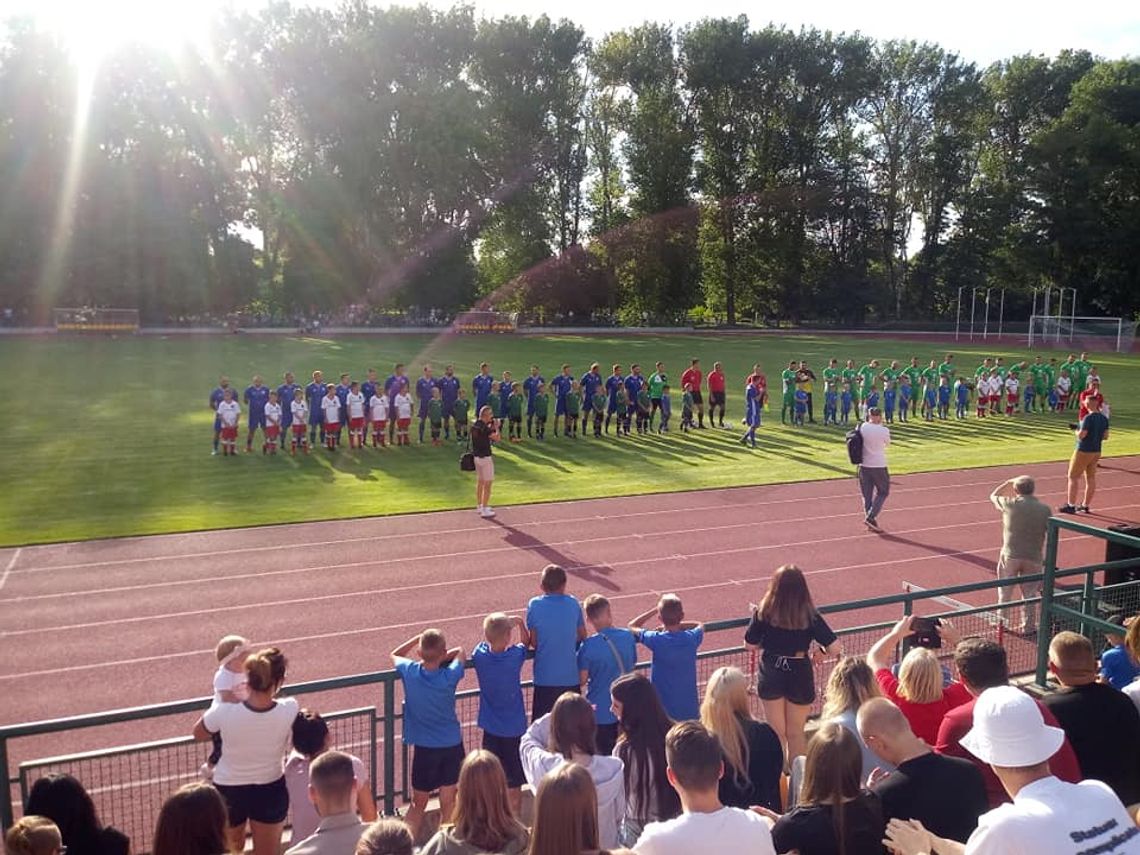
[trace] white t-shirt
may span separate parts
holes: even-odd
[[[231,671],[224,666],[219,666],[214,676],[213,681],[214,696],[213,705],[225,703],[222,698],[222,692],[232,692],[239,700],[245,700],[248,695],[248,689],[247,678],[244,671],[240,672]]]
[[[364,418],[364,410],[365,400],[363,395],[359,393],[350,393],[346,397],[346,405],[348,412],[349,418]]]
[[[863,461],[862,466],[866,468],[887,468],[886,449],[890,444],[890,430],[884,425],[865,422],[859,428],[863,438]]]
[[[298,712],[298,702],[292,698],[279,699],[271,709],[256,712],[244,703],[222,704],[208,710],[203,717],[204,726],[212,733],[221,733],[223,740],[222,755],[215,769],[213,779],[218,784],[231,786],[269,784],[281,778],[283,760],[291,740],[292,726]]]
[[[723,807],[714,813],[686,813],[668,821],[648,823],[632,850],[640,855],[728,855],[775,855],[770,829],[764,819],[752,812],[732,807]]]
[[[373,395],[369,402],[372,421],[386,421],[388,418],[388,410],[389,402],[387,396],[377,395]]]
[[[1071,388],[1071,379],[1063,376],[1057,378],[1056,385],[1057,389],[1063,394],[1069,392]]]
[[[396,410],[397,418],[402,419],[410,419],[412,416],[412,401],[411,396],[405,393],[401,393],[396,396],[394,400]]]
[[[1122,689],[1125,694],[1129,696],[1140,712],[1140,677],[1138,677]]]
[[[272,402],[267,402],[264,409],[267,426],[280,426],[281,421],[282,409],[280,405]]]
[[[308,422],[309,408],[307,402],[294,400],[291,404],[292,422],[295,425],[303,425]]]
[[[305,839],[315,832],[320,820],[315,807],[310,800],[308,788],[310,780],[310,759],[293,750],[285,762],[283,769],[290,801],[292,832],[292,840],[299,842]],[[363,763],[358,757],[349,754],[358,786],[363,788],[369,779]]]
[[[334,397],[330,398],[326,396],[320,401],[325,423],[339,423],[340,419],[340,403],[338,398]]]
[[[1019,382],[1016,377],[1010,376],[1005,380],[1005,386],[1007,393],[1015,395],[1017,394],[1019,386]]]
[[[1081,853],[1102,852],[1108,855],[1137,855],[1140,851],[1140,831],[1110,788],[1099,781],[1089,780],[1073,785],[1050,775],[1022,788],[1011,802],[985,813],[965,846],[967,855],[1077,855]]]
[[[237,425],[239,416],[241,411],[240,406],[236,401],[222,401],[218,406],[216,411],[221,420],[222,426],[232,427]]]

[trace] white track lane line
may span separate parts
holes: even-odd
[[[283,549],[320,548],[337,545],[423,537],[424,531],[417,531],[293,543],[275,542],[271,544],[168,555],[162,555],[40,566],[29,565],[28,556],[16,574],[39,573],[144,563],[163,562],[245,554]],[[768,505],[848,499],[853,495],[850,490],[839,494],[781,499],[721,503],[699,506],[638,511],[614,515],[629,518],[681,513],[687,514],[740,507],[761,508]],[[952,488],[992,486],[993,480],[976,481],[916,487],[893,487],[892,495],[927,492]],[[585,516],[569,517],[516,523],[515,528],[530,528],[551,525],[565,525],[606,518],[599,513]],[[320,526],[338,522],[355,525],[382,524],[389,518],[373,517],[334,521],[318,521],[295,524]],[[431,531],[432,536],[473,533],[487,530],[485,525]],[[217,532],[198,532],[172,536],[184,537],[234,534],[242,529]],[[723,488],[724,492],[746,489],[760,489],[764,486],[775,489],[813,482],[797,482],[796,485],[780,484],[738,488]],[[60,546],[72,547],[76,544],[51,544],[40,547],[30,547],[33,562],[35,550],[49,551]],[[1065,476],[1037,476],[1038,483],[1066,480]],[[573,500],[564,504],[615,501],[603,499]],[[268,526],[244,530],[257,533],[272,531],[277,527]],[[645,496],[621,497],[632,499],[647,499],[657,495],[669,496],[677,494],[649,494]],[[935,473],[913,473],[897,477],[901,479]],[[438,514],[463,513],[467,511],[442,511]],[[155,535],[157,539],[171,535]],[[143,539],[130,538],[127,542]],[[828,479],[825,483],[839,479]]]
[[[461,557],[465,558],[498,553],[510,554],[519,551],[541,552],[546,549],[629,539],[629,532],[605,537],[557,541],[532,545],[493,546],[482,549],[423,554],[396,558],[314,565],[280,570],[272,570],[127,585],[88,590],[66,591],[0,598],[0,605],[23,605],[39,601],[114,594],[203,584],[289,576],[314,572],[326,574],[342,570],[399,565],[407,562],[436,560]],[[752,520],[745,522],[670,531],[669,535],[698,535],[743,528],[758,528],[765,525],[786,525],[795,520]],[[894,509],[891,517],[910,512],[944,509],[945,502],[935,504]],[[1137,489],[1130,485],[1100,488],[1099,493]],[[849,517],[862,518],[862,512],[830,515],[829,520]],[[479,583],[481,578],[453,579],[453,583]],[[968,504],[990,508],[988,501],[976,500]],[[992,513],[988,519],[971,523],[977,525],[995,522]],[[813,544],[819,541],[804,541],[803,544]],[[1098,512],[1112,509],[1098,508]],[[164,559],[153,559],[156,563]]]
[[[22,548],[18,547],[13,554],[0,578],[0,591],[2,591],[6,584],[9,577],[13,571],[22,552]]]

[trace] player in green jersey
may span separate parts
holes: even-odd
[[[468,433],[468,424],[470,403],[466,396],[465,390],[462,386],[458,389],[456,401],[452,405],[452,413],[451,415],[455,425],[457,441],[461,442],[467,439]]]
[[[852,397],[852,403],[854,408],[858,413],[859,403],[860,376],[853,359],[847,359],[841,374],[842,382],[849,386]]]
[[[949,378],[952,384],[956,374],[956,370],[953,364],[953,353],[947,353],[943,362],[938,367],[939,376],[945,376]]]
[[[822,374],[826,389],[828,383],[833,391],[837,389],[842,376],[842,373],[838,366],[838,360],[834,358],[829,360],[827,367],[823,370]]]
[[[918,363],[917,357],[911,356],[910,363],[903,371],[909,380],[910,392],[910,409],[911,415],[915,415],[920,402],[921,394],[921,386],[922,370]]]
[[[441,437],[443,422],[443,413],[441,393],[441,389],[437,386],[432,389],[432,399],[429,401],[427,411],[427,418],[430,425],[431,441],[433,446],[438,446],[442,444]]]
[[[578,432],[578,423],[581,409],[582,395],[579,381],[575,380],[565,398],[565,436],[577,438]]]
[[[546,383],[540,382],[537,386],[537,390],[534,399],[535,436],[537,440],[542,441],[545,439],[545,428],[549,416],[550,402],[550,397],[546,390]]]
[[[787,417],[794,414],[795,384],[798,365],[797,361],[791,360],[787,369],[781,372],[782,395],[781,414],[781,423],[787,423]]]
[[[879,360],[874,359],[860,368],[858,372],[860,379],[860,402],[865,401],[869,395],[876,378],[881,372]]]
[[[608,404],[608,397],[605,393],[602,386],[599,385],[595,393],[592,398],[592,402],[594,415],[594,438],[601,438],[603,421]]]

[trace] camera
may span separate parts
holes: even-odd
[[[928,617],[913,617],[911,624],[913,634],[909,639],[911,647],[923,647],[929,649],[942,649],[942,639],[938,628],[941,624],[940,619]]]

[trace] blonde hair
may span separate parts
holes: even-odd
[[[509,636],[511,631],[511,625],[509,617],[505,613],[499,612],[495,612],[486,616],[483,623],[484,636],[488,642],[495,643]]]
[[[899,696],[915,704],[934,703],[943,697],[943,675],[937,656],[927,648],[915,647],[908,652],[901,662],[898,677],[899,682],[898,691]]]
[[[658,612],[663,624],[670,626],[680,623],[684,616],[683,604],[679,596],[674,593],[667,593],[661,596],[658,605]]]
[[[479,851],[500,852],[513,840],[527,838],[527,830],[513,815],[508,798],[507,780],[499,759],[487,750],[474,750],[465,757],[459,774],[456,803],[453,819],[453,834],[460,840]]]
[[[750,753],[742,719],[747,720],[750,716],[747,679],[740,669],[733,667],[722,667],[715,670],[708,680],[705,695],[700,708],[700,722],[720,740],[725,757],[738,786],[749,786],[751,782],[748,774]]]
[[[218,641],[215,650],[216,659],[220,663],[230,658],[238,650],[248,645],[248,640],[239,635],[226,635]]]
[[[26,816],[17,821],[7,832],[4,842],[6,855],[50,855],[62,846],[62,838],[59,828],[51,820],[41,816]]]
[[[849,711],[856,711],[869,700],[881,696],[881,691],[872,669],[862,657],[847,656],[839,660],[831,671],[827,682],[821,718],[826,721]]]
[[[1085,636],[1069,631],[1062,631],[1053,637],[1049,646],[1049,658],[1057,670],[1071,676],[1076,676],[1096,672],[1096,657],[1091,642]]]
[[[419,652],[422,659],[427,662],[434,662],[442,658],[447,649],[445,637],[440,629],[429,628],[423,631],[420,636],[419,643]]]

